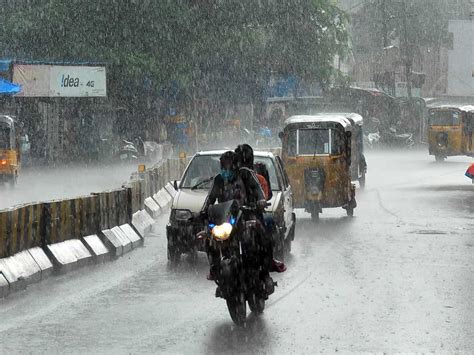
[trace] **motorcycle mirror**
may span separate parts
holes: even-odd
[[[205,231],[201,231],[196,234],[196,239],[201,240],[201,239],[205,239],[206,237],[206,233]]]

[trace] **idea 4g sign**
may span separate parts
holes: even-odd
[[[95,66],[37,65],[15,64],[13,68],[13,82],[21,85],[21,92],[16,96],[33,97],[106,97],[106,68]]]
[[[99,96],[106,96],[106,74],[105,67],[66,66],[52,66],[50,73],[50,88],[52,96],[70,97]]]

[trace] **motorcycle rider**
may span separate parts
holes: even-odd
[[[264,219],[263,212],[266,205],[266,199],[262,200],[264,196],[262,188],[254,170],[255,169],[253,150],[251,146],[247,144],[242,144],[237,147],[235,151],[237,160],[237,164],[241,176],[249,194],[253,199],[257,199],[257,203],[261,207],[256,215],[265,227],[266,231],[266,235],[262,239],[261,252],[263,272],[263,276],[267,283],[270,277],[268,273],[272,271],[283,272],[287,269],[283,262],[278,261],[273,258],[273,239],[271,226],[267,225]],[[255,186],[255,182],[258,182],[258,187]],[[268,183],[269,177],[265,177]]]
[[[239,172],[236,166],[236,154],[232,151],[227,151],[220,156],[220,165],[221,169],[220,173],[215,176],[210,190],[201,211],[201,217],[206,220],[208,208],[216,202],[221,203],[234,199],[238,202],[239,206],[243,206],[246,202],[246,198],[247,196],[245,186],[239,174]],[[208,277],[209,280],[214,280],[219,269],[220,261],[217,251],[213,250],[207,245],[206,248],[210,265],[210,271]]]

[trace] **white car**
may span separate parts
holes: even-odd
[[[193,253],[197,251],[204,251],[204,245],[196,239],[196,234],[204,229],[204,222],[200,217],[200,213],[212,184],[212,180],[220,171],[220,156],[227,150],[201,151],[192,157],[179,183],[175,182],[178,191],[173,199],[169,222],[167,226],[168,254],[169,261],[178,261],[182,253]],[[291,187],[281,159],[270,152],[255,151],[254,156],[255,163],[260,162],[265,164],[269,174],[271,187],[273,195],[266,210],[265,221],[272,224],[275,251],[276,257],[283,259],[285,252],[291,251],[291,243],[294,238],[296,217],[293,211],[293,201]]]

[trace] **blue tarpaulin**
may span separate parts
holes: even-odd
[[[4,79],[0,78],[0,94],[15,94],[20,92],[21,90],[21,86],[10,82]]]

